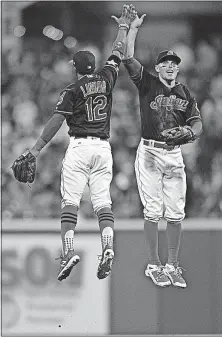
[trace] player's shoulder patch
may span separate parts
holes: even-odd
[[[64,98],[64,95],[68,92],[73,90],[74,84],[73,82],[72,84],[70,84],[64,88],[60,91],[60,97],[63,96]]]
[[[61,105],[63,102],[65,97],[69,92],[73,91],[73,87],[74,83],[73,83],[71,84],[70,84],[63,89],[61,90],[58,101],[56,106]]]

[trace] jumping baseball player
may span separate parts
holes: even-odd
[[[161,51],[157,58],[155,68],[158,76],[151,75],[133,56],[135,43],[138,30],[144,20],[145,14],[140,17],[137,16],[131,24],[130,30],[127,36],[127,42],[126,55],[123,61],[131,79],[137,87],[140,101],[141,129],[142,133],[141,141],[138,147],[135,163],[135,169],[139,193],[144,209],[144,230],[147,241],[148,264],[144,274],[150,277],[157,286],[166,286],[172,284],[177,287],[186,287],[186,283],[182,275],[182,269],[179,265],[178,257],[180,244],[181,230],[181,222],[185,216],[184,212],[186,189],[186,179],[180,145],[193,141],[199,137],[202,131],[202,122],[195,98],[191,95],[187,87],[175,81],[179,71],[180,57],[170,50]],[[166,265],[162,266],[158,253],[158,222],[163,216],[167,221],[168,257]],[[136,11],[131,6],[130,11]]]
[[[58,277],[60,281],[68,277],[72,269],[81,260],[74,250],[74,234],[77,221],[78,210],[85,186],[88,184],[93,208],[98,217],[101,234],[102,254],[97,273],[98,279],[103,279],[110,274],[114,255],[113,244],[114,217],[111,209],[110,186],[112,178],[112,156],[109,140],[111,111],[112,107],[112,92],[117,79],[120,64],[124,52],[127,32],[132,21],[131,12],[127,10],[129,6],[124,5],[120,19],[114,17],[119,26],[117,37],[113,45],[112,54],[108,59],[103,69],[95,72],[95,57],[90,51],[79,51],[73,57],[72,63],[78,80],[65,88],[61,93],[53,115],[46,125],[40,137],[36,143],[29,151],[18,158],[13,165],[13,171],[16,178],[20,181],[27,182],[33,182],[36,165],[36,158],[44,147],[55,135],[65,120],[69,128],[70,142],[63,161],[61,173],[61,190],[62,200],[61,223],[62,255]]]

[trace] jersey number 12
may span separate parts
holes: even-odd
[[[101,120],[106,119],[107,115],[107,113],[101,111],[106,107],[107,103],[107,97],[103,95],[99,95],[94,98],[92,97],[88,97],[88,98],[85,104],[86,104],[86,108],[88,121],[97,121]]]

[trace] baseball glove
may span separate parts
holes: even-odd
[[[25,152],[14,161],[12,167],[11,167],[13,171],[15,179],[19,181],[20,182],[27,183],[31,183],[33,182],[35,178],[36,168],[36,157],[28,150]]]
[[[161,132],[161,134],[162,140],[166,142],[167,144],[172,146],[181,145],[192,142],[196,139],[192,130],[189,126],[180,126],[169,129],[167,129]]]

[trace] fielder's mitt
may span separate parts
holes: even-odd
[[[184,127],[178,126],[180,127],[176,127],[169,129],[167,129],[161,132],[161,134],[162,140],[166,142],[167,144],[172,146],[181,145],[192,142],[196,139],[192,130],[189,126],[182,126]]]
[[[19,181],[20,182],[27,183],[31,183],[33,182],[35,178],[36,166],[36,158],[28,149],[27,151],[17,158],[14,162],[11,168],[12,168],[14,175],[15,179]]]

